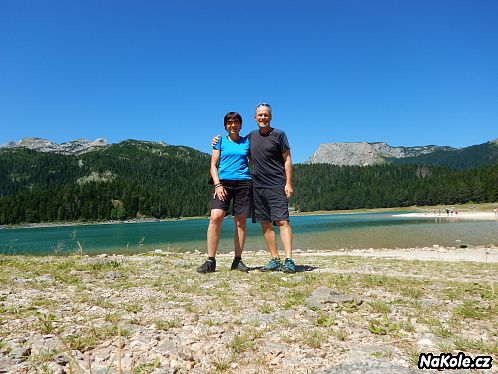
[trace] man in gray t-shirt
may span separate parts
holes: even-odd
[[[260,271],[273,271],[282,269],[285,273],[295,273],[295,265],[292,259],[292,242],[293,236],[291,227],[289,222],[288,201],[293,192],[292,183],[292,164],[289,144],[285,132],[271,127],[272,111],[270,105],[263,103],[256,106],[255,119],[259,129],[253,131],[248,135],[250,142],[250,150],[253,166],[252,175],[255,218],[261,225],[266,243],[272,257],[268,264],[262,267]],[[286,257],[283,265],[280,259],[276,241],[276,237],[273,225],[278,226]]]

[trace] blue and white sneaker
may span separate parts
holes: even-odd
[[[284,262],[283,269],[284,272],[287,273],[294,273],[296,272],[295,265],[294,261],[290,258],[286,258]]]

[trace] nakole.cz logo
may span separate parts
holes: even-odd
[[[438,355],[435,355],[431,353],[423,353],[419,354],[418,367],[420,369],[492,369],[492,356],[476,356],[475,359],[460,352],[456,355],[453,355],[449,353],[442,353]]]

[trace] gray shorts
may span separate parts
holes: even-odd
[[[269,221],[276,225],[276,221],[289,221],[288,201],[283,188],[271,189],[273,188],[253,188],[253,194],[255,214],[255,218],[257,222]]]

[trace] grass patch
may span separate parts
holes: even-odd
[[[56,322],[56,316],[52,314],[44,314],[37,311],[35,315],[38,319],[40,326],[40,331],[44,334],[50,334],[55,331],[55,327],[54,322]]]
[[[391,310],[391,308],[389,304],[383,301],[373,301],[368,303],[372,311],[372,312],[377,313],[388,314]]]
[[[159,330],[167,331],[173,328],[181,327],[183,324],[180,318],[176,317],[170,320],[156,320],[154,323],[155,328]]]
[[[254,349],[254,344],[255,344],[250,335],[250,334],[245,333],[247,334],[241,334],[237,335],[229,342],[227,346],[233,353],[238,354],[245,351]]]
[[[137,313],[142,311],[143,310],[143,306],[141,304],[135,303],[129,303],[131,304],[126,304],[124,307],[125,311],[129,313]]]
[[[297,291],[293,291],[287,296],[283,296],[285,297],[285,301],[282,307],[286,310],[290,309],[298,305],[302,305],[304,304],[305,296],[303,292]]]
[[[454,345],[456,349],[466,352],[470,351],[481,354],[490,355],[498,355],[498,346],[496,343],[477,340],[469,339],[459,336],[454,339]]]
[[[335,323],[335,316],[321,315],[315,320],[314,325],[320,327],[330,327],[334,325]]]
[[[154,361],[146,363],[142,363],[138,365],[133,369],[132,373],[135,374],[145,374],[153,372],[155,368],[156,369],[161,367],[160,359],[158,359],[154,360]]]
[[[112,313],[109,312],[105,314],[104,319],[107,322],[113,323],[114,324],[120,321],[121,319],[121,314],[116,312]]]
[[[314,330],[310,331],[305,331],[301,339],[301,342],[310,347],[316,349],[320,349],[323,341],[325,340],[326,336],[321,332],[317,330]]]
[[[435,345],[437,349],[441,352],[452,352],[454,346],[452,341],[446,340],[439,340]]]
[[[450,328],[447,328],[443,326],[431,326],[430,331],[436,336],[440,338],[448,338],[452,336],[453,336],[453,334]],[[446,351],[445,351],[443,352],[448,352]]]
[[[348,337],[348,332],[343,328],[340,329],[333,332],[334,337],[335,337],[340,341],[346,341]]]
[[[498,312],[497,307],[493,308],[490,306],[482,306],[478,301],[474,300],[467,300],[460,306],[456,307],[453,311],[454,315],[459,317],[472,319],[483,320],[489,320],[496,316]]]
[[[230,365],[232,361],[231,358],[218,356],[218,357],[213,358],[212,362],[211,362],[217,372],[225,372],[229,370],[230,369]]]
[[[397,335],[397,334],[401,328],[401,325],[392,321],[386,314],[382,320],[374,319],[370,320],[368,326],[368,330],[372,333],[378,335]]]
[[[275,309],[274,307],[267,303],[264,303],[260,308],[260,312],[263,314],[268,314],[272,313]]]
[[[417,300],[423,297],[425,293],[425,292],[423,288],[417,286],[413,286],[411,287],[404,287],[400,288],[400,293],[403,295],[412,299],[416,299]]]
[[[66,336],[62,339],[67,342],[70,348],[85,352],[94,348],[105,340],[111,338],[118,336],[118,329],[117,325],[109,325],[105,326],[97,327],[92,326],[88,329],[84,331]],[[129,331],[121,329],[121,336],[125,337],[129,335]]]

